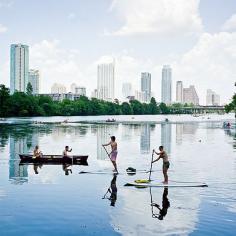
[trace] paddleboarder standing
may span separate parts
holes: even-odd
[[[118,173],[116,161],[117,155],[118,153],[117,148],[117,144],[115,136],[111,136],[111,140],[108,144],[104,144],[102,145],[103,147],[108,146],[110,145],[111,147],[111,152],[112,153],[108,154],[111,161],[114,167],[114,171]]]
[[[151,163],[153,163],[157,161],[162,158],[163,160],[163,171],[164,179],[163,184],[168,184],[168,176],[167,172],[170,165],[168,158],[168,156],[166,152],[165,153],[164,148],[165,147],[161,146],[159,148],[159,153],[154,150],[152,151],[158,155],[160,156],[155,160]]]

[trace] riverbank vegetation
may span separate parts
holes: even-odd
[[[90,99],[82,95],[78,100],[73,101],[66,99],[62,101],[53,101],[51,97],[47,96],[39,95],[36,96],[32,95],[32,91],[29,87],[27,90],[27,93],[20,92],[16,92],[11,96],[9,89],[4,85],[0,85],[0,117],[8,117],[41,116],[74,116],[97,115],[131,115],[154,114],[175,114],[186,113],[183,108],[190,105],[174,104],[173,103],[170,107],[163,103],[157,104],[155,98],[151,98],[150,103],[142,103],[136,100],[120,103],[122,104],[104,101],[94,98]]]

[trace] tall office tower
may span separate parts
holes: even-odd
[[[177,81],[176,84],[176,102],[179,103],[183,103],[183,82],[181,81]]]
[[[206,105],[211,106],[219,106],[220,104],[220,96],[210,89],[208,89],[207,92],[206,101]]]
[[[84,87],[75,87],[75,94],[77,94],[81,96],[86,96],[86,88]]]
[[[192,85],[188,88],[184,88],[183,91],[183,102],[188,104],[199,105],[199,98],[196,91],[195,87]]]
[[[66,93],[66,87],[64,85],[56,83],[55,82],[51,88],[51,93],[54,94],[62,94]]]
[[[75,89],[76,91],[77,84],[73,83],[72,83],[70,87],[70,92],[74,94],[75,94]]]
[[[131,83],[123,83],[122,86],[122,94],[125,99],[129,96],[131,96],[132,92],[132,87]]]
[[[98,94],[97,89],[94,89],[91,93],[91,98],[98,98]]]
[[[26,90],[28,82],[29,62],[29,48],[27,45],[17,44],[12,44],[10,50],[10,91],[12,95],[15,91],[24,92],[26,92]]]
[[[135,100],[137,100],[142,103],[145,102],[145,94],[146,96],[145,92],[139,91],[136,90],[135,93]]]
[[[114,100],[114,79],[115,67],[114,60],[112,63],[100,64],[98,65],[97,70],[97,84],[98,98],[103,100],[112,101]]]
[[[172,71],[170,66],[168,65],[164,65],[162,71],[162,97],[161,101],[166,104],[171,104],[172,100]]]
[[[150,102],[151,98],[151,74],[147,72],[142,72],[141,75],[141,91],[144,92],[145,96],[144,94],[144,102]]]
[[[33,93],[34,94],[39,94],[39,81],[40,75],[39,70],[30,69],[28,75],[28,82],[32,85]]]

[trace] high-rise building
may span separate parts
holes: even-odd
[[[29,62],[29,48],[27,45],[19,44],[12,44],[10,50],[10,91],[12,95],[15,91],[24,92],[26,92],[26,90],[28,82]]]
[[[125,99],[129,96],[133,95],[132,94],[132,87],[131,83],[123,83],[122,86],[122,94]]]
[[[86,96],[86,88],[84,87],[75,87],[75,94],[82,96]]]
[[[214,105],[212,106],[219,106],[220,104],[220,96],[210,89],[208,89],[207,92],[206,101],[206,105],[210,106]]]
[[[179,103],[183,103],[183,82],[181,81],[177,81],[176,84],[176,102]]]
[[[66,87],[64,85],[56,83],[55,82],[51,88],[51,93],[54,94],[65,94],[66,92]]]
[[[151,96],[151,74],[147,72],[142,72],[141,75],[141,91],[144,92],[145,96],[144,94],[144,102],[150,102]]]
[[[188,88],[184,88],[183,91],[183,102],[188,104],[199,105],[199,98],[196,91],[195,87],[192,85]]]
[[[136,90],[135,93],[135,100],[138,100],[139,102],[144,103],[145,101],[145,94],[146,96],[145,92],[139,91]]]
[[[39,70],[30,69],[28,75],[28,81],[32,86],[33,92],[31,93],[35,94],[39,94],[39,81],[40,75]]]
[[[95,90],[93,90],[91,94],[91,98],[98,98],[98,93],[96,88]]]
[[[172,100],[172,71],[170,66],[168,65],[164,65],[162,71],[162,97],[161,101],[166,104],[171,104]]]
[[[103,100],[112,101],[114,100],[114,82],[115,66],[114,61],[111,63],[99,64],[97,68],[97,86],[98,98]]]

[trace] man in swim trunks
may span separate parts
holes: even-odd
[[[33,153],[33,158],[38,158],[42,157],[42,152],[40,150],[38,145],[36,145],[34,150]]]
[[[69,146],[65,146],[65,148],[63,152],[63,157],[68,157],[68,152],[71,152],[72,151],[72,147],[69,151]]]
[[[105,146],[104,147],[109,145],[111,146],[111,150],[112,150],[110,154],[109,155],[111,161],[114,167],[114,170],[112,170],[118,173],[116,161],[117,155],[118,154],[117,147],[117,142],[114,140],[116,140],[115,136],[111,136],[111,140],[108,144],[104,144],[101,146]]]
[[[168,177],[167,172],[170,165],[169,161],[168,160],[168,156],[166,152],[164,151],[164,147],[162,146],[160,146],[159,149],[160,152],[158,153],[154,150],[152,151],[158,155],[160,156],[155,160],[151,163],[153,163],[157,161],[161,158],[163,159],[163,171],[164,179],[163,184],[168,184]]]

